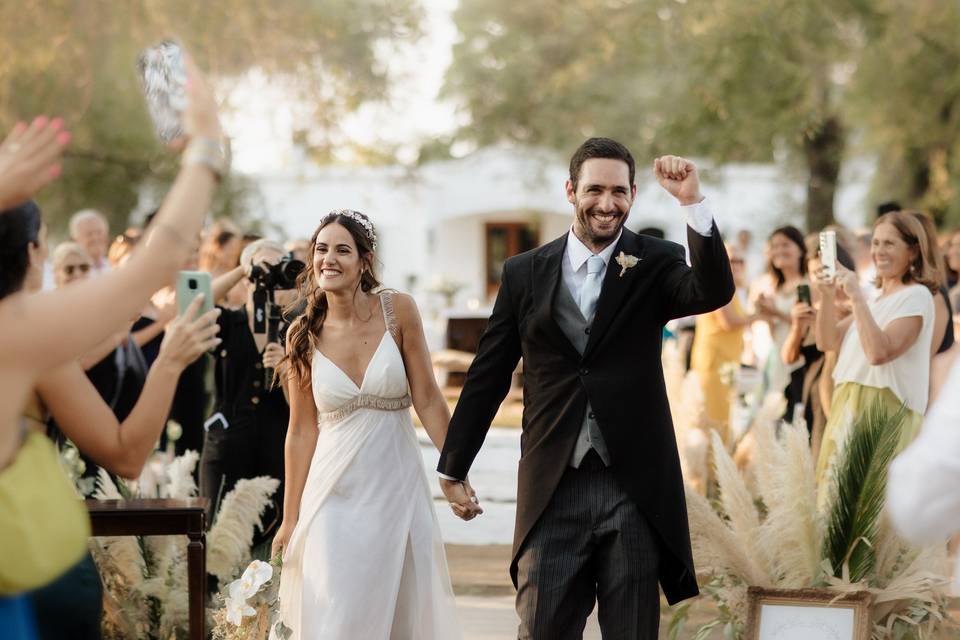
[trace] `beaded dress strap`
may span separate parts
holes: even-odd
[[[380,297],[381,305],[383,313],[385,325],[387,329],[395,341],[399,344],[400,338],[400,333],[396,322],[395,311],[392,292],[381,292]]]

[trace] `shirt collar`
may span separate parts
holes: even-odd
[[[575,234],[572,227],[568,233],[568,238],[566,248],[566,254],[574,273],[579,270],[593,254],[580,240]],[[612,255],[622,235],[622,227],[616,237],[611,243],[598,254],[604,262],[605,268],[609,263]]]

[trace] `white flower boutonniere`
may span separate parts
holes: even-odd
[[[627,254],[626,255],[622,250],[615,259],[617,264],[621,266],[621,271],[618,277],[623,277],[627,270],[628,269],[634,267],[640,259],[635,256]]]

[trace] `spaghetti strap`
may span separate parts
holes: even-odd
[[[379,294],[385,325],[387,329],[395,341],[399,344],[400,338],[400,333],[396,321],[392,293],[388,292],[383,292]]]

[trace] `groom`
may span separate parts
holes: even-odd
[[[666,320],[715,310],[733,298],[734,284],[722,239],[700,190],[696,166],[683,158],[668,155],[654,161],[654,173],[661,186],[677,199],[687,219],[692,268],[687,265],[681,245],[633,233],[624,227],[637,191],[634,158],[624,146],[612,139],[590,138],[573,154],[565,192],[576,213],[571,230],[559,239],[506,261],[496,302],[449,427],[438,468],[442,488],[456,515],[468,520],[482,512],[464,481],[509,385],[520,356],[524,358],[524,405],[516,523],[510,575],[518,588],[519,639],[556,640],[581,637],[588,616],[598,601],[598,618],[604,639],[656,639],[659,625],[659,582],[670,604],[698,594],[691,552],[681,471],[660,361],[661,331]]]

